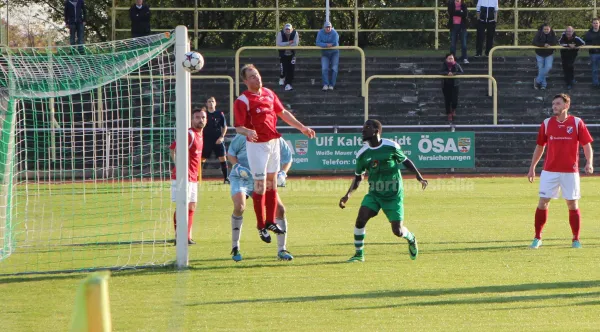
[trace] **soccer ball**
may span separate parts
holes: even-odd
[[[187,52],[184,56],[184,60],[182,64],[184,69],[189,72],[192,73],[200,71],[203,68],[204,64],[204,59],[203,57],[200,53],[193,51],[189,52]]]

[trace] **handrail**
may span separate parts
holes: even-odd
[[[526,49],[550,49],[569,50],[569,48],[562,46],[557,46],[541,47],[530,45],[515,46],[509,45],[502,45],[500,46],[496,46],[491,49],[488,56],[488,75],[492,77],[493,67],[493,54],[496,50],[503,49],[515,50]],[[581,46],[574,49],[600,49],[600,46]],[[488,84],[488,96],[492,96],[492,86],[490,81]]]
[[[229,98],[229,103],[230,123],[232,124],[234,119],[233,115],[234,93],[233,95],[234,89],[234,81],[232,77],[227,75],[207,75],[203,76],[195,75],[191,75],[190,79],[196,80],[224,79],[229,81],[229,91],[230,89]],[[128,75],[123,78],[130,79],[174,79],[177,77],[174,75]]]
[[[497,83],[495,79],[490,75],[464,75],[459,75],[454,76],[436,75],[373,75],[368,78],[365,82],[364,108],[365,122],[368,118],[368,102],[369,100],[368,95],[369,85],[372,80],[377,79],[413,79],[417,78],[424,79],[451,79],[482,78],[486,78],[493,83],[493,87],[494,91],[493,96],[493,124],[497,126],[497,118],[498,114],[497,109]]]
[[[235,70],[236,92],[236,96],[239,96],[240,92],[239,86],[240,76],[240,68],[239,57],[242,51],[247,50],[355,50],[359,52],[361,57],[361,95],[365,96],[364,84],[366,75],[366,60],[364,51],[360,47],[356,46],[340,46],[328,48],[324,48],[317,46],[297,46],[293,47],[285,46],[245,46],[240,48],[236,51],[235,58]]]
[[[218,7],[206,8],[194,6],[186,7],[152,7],[152,11],[185,11],[194,13],[194,28],[188,31],[194,35],[194,49],[198,48],[197,39],[199,32],[238,32],[271,32],[275,33],[281,29],[279,24],[281,12],[325,12],[325,7],[287,7],[279,5],[279,1],[275,1],[275,6],[265,7]],[[448,32],[444,27],[440,28],[440,20],[446,20],[440,17],[441,12],[447,11],[447,7],[435,0],[435,6],[425,7],[365,7],[366,3],[362,3],[359,7],[359,0],[355,0],[353,7],[330,7],[329,11],[342,11],[353,12],[354,19],[353,25],[345,29],[335,29],[339,32],[354,32],[354,46],[358,46],[358,32],[434,32],[435,38],[435,50],[439,48],[440,32],[444,33]],[[272,12],[275,16],[275,27],[263,29],[198,29],[197,18],[199,12],[236,12]],[[359,12],[386,11],[392,12],[403,11],[433,12],[433,27],[421,29],[362,29],[359,25]],[[499,11],[512,12],[513,29],[496,29],[497,32],[508,32],[514,34],[514,46],[519,44],[519,33],[526,32],[534,32],[538,29],[519,29],[519,12],[527,12],[582,11],[591,12],[593,17],[598,17],[598,11],[597,0],[587,7],[519,7],[519,0],[514,0],[514,6],[499,7]],[[116,31],[129,31],[129,29],[117,29],[116,24],[117,11],[128,11],[130,7],[117,6],[115,0],[113,0],[111,10],[111,36],[114,41]],[[161,28],[155,28],[154,31],[168,31],[171,29]],[[316,31],[311,29],[303,30],[298,28],[298,31]],[[586,31],[580,28],[575,31]]]

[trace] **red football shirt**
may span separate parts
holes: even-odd
[[[188,161],[188,182],[198,182],[199,168],[201,164],[201,155],[203,147],[203,141],[202,130],[197,131],[191,127],[188,131],[188,154],[189,152]],[[171,175],[171,180],[176,180],[176,169],[177,168],[173,167]],[[175,141],[168,147],[172,150],[176,150],[176,143]]]
[[[255,130],[258,136],[257,142],[267,142],[273,139],[277,139],[281,136],[276,129],[277,119],[277,114],[283,111],[284,108],[276,94],[269,89],[263,87],[258,94],[248,91],[244,91],[237,99],[234,104],[235,127],[243,126],[249,129]]]
[[[547,150],[543,170],[553,172],[574,173],[579,172],[579,144],[584,145],[592,142],[593,140],[587,128],[584,123],[579,117],[569,116],[563,122],[559,122],[556,117],[547,118],[542,124],[539,130],[537,140],[537,144],[541,146],[547,145]]]

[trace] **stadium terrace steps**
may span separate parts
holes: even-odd
[[[551,100],[553,95],[562,92],[568,92],[573,98],[571,113],[582,117],[588,123],[600,123],[600,90],[591,87],[591,69],[587,52],[581,52],[575,66],[577,83],[572,91],[566,91],[559,54],[555,52],[554,65],[549,77],[547,90],[533,90],[533,79],[537,74],[535,56],[494,57],[494,76],[498,83],[498,123],[507,125],[538,124],[551,114]],[[293,112],[298,119],[309,125],[328,125],[332,126],[361,125],[364,118],[364,100],[360,95],[360,58],[348,52],[342,52],[337,83],[334,91],[322,92],[320,58],[298,57],[293,91],[285,91],[278,85],[279,73],[279,62],[275,52],[272,57],[241,57],[240,64],[253,63],[259,68],[265,85],[277,92],[284,105]],[[371,118],[384,119],[386,124],[419,125],[446,125],[440,79],[406,79],[386,80],[378,79],[372,81],[369,87],[369,112]],[[511,128],[511,133],[500,133],[480,130],[476,139],[477,169],[483,171],[506,170],[522,171],[528,167],[535,142],[536,128]],[[459,102],[455,124],[484,125],[493,123],[492,98],[487,96],[487,81],[483,79],[463,79],[461,83]],[[442,57],[367,57],[366,62],[366,76],[377,75],[400,75],[437,74],[442,62]],[[193,105],[198,106],[203,104],[206,97],[213,95],[217,98],[219,110],[229,110],[228,83],[223,80],[193,80]],[[200,75],[235,75],[234,57],[206,58],[206,65]],[[470,64],[461,64],[466,74],[488,74],[488,58],[470,58]],[[597,140],[600,135],[600,128],[590,128]]]

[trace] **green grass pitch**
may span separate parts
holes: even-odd
[[[343,211],[336,205],[350,183],[350,179],[322,180],[291,178],[280,193],[286,206],[289,224],[289,249],[296,258],[291,262],[276,261],[276,243],[265,244],[258,238],[251,201],[247,205],[241,244],[244,261],[235,264],[230,257],[230,203],[228,187],[216,182],[206,182],[201,186],[199,211],[196,215],[194,231],[198,244],[190,248],[190,269],[183,272],[166,269],[113,272],[109,281],[113,327],[115,331],[485,331],[598,331],[600,325],[600,177],[582,177],[582,250],[572,249],[567,209],[563,199],[551,202],[549,220],[544,232],[544,245],[538,250],[527,250],[533,236],[533,217],[537,199],[538,183],[529,184],[525,176],[516,178],[442,178],[431,180],[428,190],[421,191],[412,176],[406,175],[405,225],[416,234],[420,247],[418,260],[410,261],[405,240],[395,238],[385,217],[381,214],[368,223],[365,245],[366,263],[345,263],[353,253],[353,225],[365,186],[365,182]],[[86,273],[0,277],[0,331],[68,331],[77,286]],[[174,247],[168,246],[166,256],[174,255]],[[99,195],[99,199],[110,199],[109,195]]]

